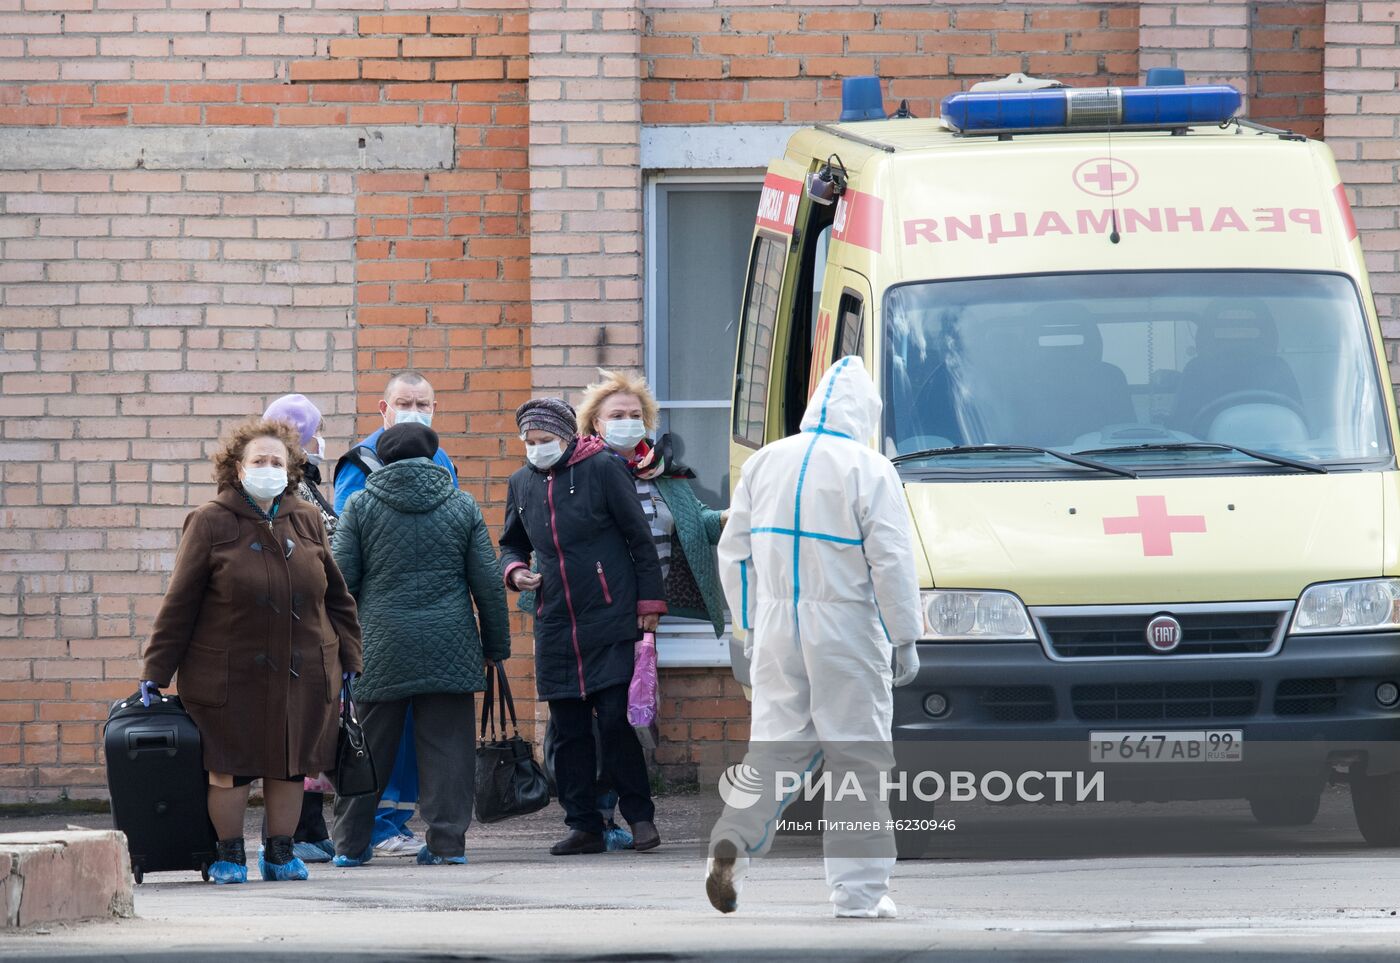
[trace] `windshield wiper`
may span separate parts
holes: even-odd
[[[1204,442],[1180,442],[1178,443],[1151,443],[1081,450],[1075,455],[1098,455],[1115,453],[1182,451],[1233,451],[1253,459],[1306,472],[1325,474],[1330,472],[1325,466],[1228,444]]]
[[[1085,458],[1051,449],[1034,446],[989,444],[991,445],[963,445],[929,449],[898,455],[891,459],[893,464],[944,455],[991,452],[1025,452],[1043,454],[1075,465],[1118,476],[1134,478],[1138,477],[1136,472]]]

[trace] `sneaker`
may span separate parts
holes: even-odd
[[[209,866],[208,877],[212,882],[221,885],[247,883],[247,874],[245,844],[242,838],[216,841],[216,861]]]
[[[358,857],[341,854],[335,855],[332,861],[333,865],[341,868],[356,867],[364,865],[371,861],[375,852],[374,847],[368,846],[362,854]]]
[[[417,850],[419,845],[414,838],[401,835],[393,835],[374,845],[374,854],[380,856],[406,856],[414,854]]]
[[[895,904],[889,896],[882,896],[876,906],[856,909],[838,906],[834,907],[834,917],[840,919],[897,919],[897,909]]]
[[[309,873],[305,863],[294,855],[294,845],[290,836],[270,836],[265,847],[259,849],[259,869],[264,881],[303,881],[308,879]]]
[[[426,844],[417,851],[416,862],[420,865],[465,865],[468,861],[466,855],[449,857],[440,856],[430,852]]]
[[[604,833],[605,847],[608,852],[633,849],[634,845],[634,838],[631,832],[620,827],[613,826],[606,829]]]
[[[714,855],[707,859],[706,894],[713,907],[722,913],[734,913],[738,907],[738,898],[751,861],[748,856],[739,856],[737,844],[724,838],[716,843],[713,849]]]
[[[334,855],[334,844],[327,840],[319,843],[304,841],[294,842],[293,849],[294,855],[305,863],[319,863],[330,862]]]

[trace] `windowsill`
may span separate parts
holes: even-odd
[[[663,668],[700,667],[730,667],[730,626],[726,624],[725,635],[716,639],[711,624],[703,621],[665,617],[658,628],[657,635],[658,667]]]

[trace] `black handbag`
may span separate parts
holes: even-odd
[[[531,744],[519,736],[516,711],[503,664],[497,662],[487,667],[480,727],[480,739],[476,752],[474,805],[476,818],[484,824],[539,811],[549,804],[549,786],[543,771],[534,758]],[[507,715],[512,735],[505,736]],[[495,699],[499,687],[499,704]]]
[[[378,784],[376,771],[363,730],[356,716],[353,700],[348,685],[343,685],[341,695],[341,707],[337,751],[336,768],[333,780],[337,795],[343,797],[354,797],[378,793]]]

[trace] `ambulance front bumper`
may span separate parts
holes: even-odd
[[[1240,733],[1244,749],[1239,764],[1184,766],[1180,799],[1235,795],[1230,783],[1277,775],[1295,778],[1301,770],[1321,778],[1329,767],[1360,766],[1370,773],[1400,771],[1400,690],[1400,644],[1400,632],[1286,638],[1278,652],[1266,657],[1049,660],[1040,643],[920,644],[921,671],[915,682],[894,691],[894,737],[897,742],[934,741],[968,759],[1002,753],[1017,756],[1041,754],[1070,762],[1088,762],[1091,737],[1112,733],[1172,734],[1191,731]],[[1209,774],[1212,789],[1190,785],[1189,768]]]

